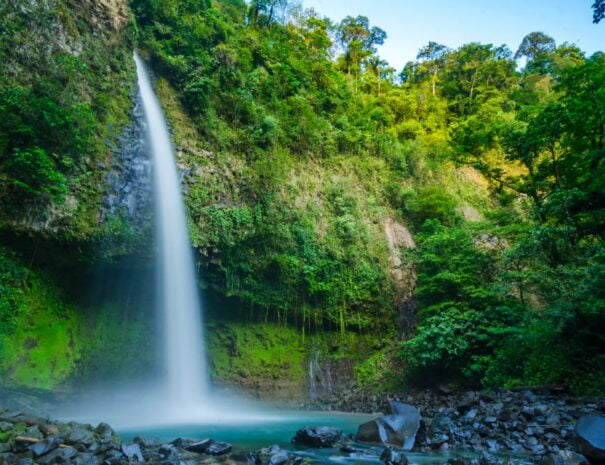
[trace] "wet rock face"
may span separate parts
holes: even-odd
[[[600,465],[605,464],[605,416],[594,416],[582,416],[577,422],[575,430],[576,438],[575,437],[576,450],[587,457],[591,464]]]
[[[124,132],[118,141],[119,148],[114,151],[114,161],[106,180],[106,194],[104,200],[104,217],[113,216],[127,217],[134,225],[140,227],[151,220],[152,208],[152,165],[145,135],[145,122],[141,98],[137,90],[131,125]]]

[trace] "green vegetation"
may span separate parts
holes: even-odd
[[[68,238],[89,239],[96,232],[103,182],[104,168],[111,165],[109,145],[113,143],[121,128],[129,121],[133,76],[133,67],[131,62],[132,32],[125,22],[129,18],[100,18],[94,23],[86,5],[60,0],[24,5],[19,2],[4,2],[0,8],[0,60],[3,64],[3,71],[0,75],[0,180],[0,228],[28,231],[40,223],[50,223],[55,227],[54,238],[60,233]],[[25,217],[23,207],[28,209],[29,222]]]
[[[131,60],[134,28],[126,3],[115,2],[114,9],[107,13],[108,2],[101,2],[94,13],[86,2],[54,0],[47,2],[1,2],[0,14],[0,196],[0,370],[2,382],[37,388],[49,389],[71,383],[79,373],[106,372],[108,363],[114,370],[124,361],[136,367],[123,351],[118,357],[111,349],[118,350],[128,339],[138,342],[136,321],[130,335],[120,333],[116,309],[92,309],[92,317],[73,298],[79,284],[69,282],[87,269],[81,264],[98,261],[104,254],[109,257],[133,251],[133,231],[125,218],[107,217],[100,222],[106,174],[112,163],[112,150],[123,128],[130,120],[134,87],[134,65]],[[115,322],[111,336],[102,331],[110,326],[105,320]]]
[[[600,391],[605,368],[603,331],[605,302],[601,293],[603,204],[604,95],[605,65],[602,53],[588,58],[575,46],[557,43],[542,32],[527,35],[514,57],[528,60],[521,72],[507,47],[472,43],[455,50],[430,42],[399,75],[375,55],[375,46],[385,41],[385,34],[362,17],[349,17],[337,24],[282,2],[194,2],[172,1],[161,5],[145,0],[131,2],[139,25],[139,41],[157,72],[167,80],[159,86],[175,128],[182,160],[197,173],[188,193],[192,237],[204,256],[206,282],[225,294],[237,296],[267,321],[288,322],[303,331],[337,330],[344,333],[394,329],[396,303],[405,285],[393,278],[383,223],[390,218],[413,229],[418,247],[405,253],[404,267],[414,263],[417,274],[418,324],[415,334],[401,345],[400,362],[406,368],[408,382],[444,380],[473,385],[563,384],[580,391]],[[367,363],[368,367],[390,357],[388,350]],[[333,43],[343,52],[332,60]]]
[[[351,359],[356,382],[377,389],[444,382],[465,386],[562,385],[577,392],[603,392],[605,376],[605,54],[588,57],[573,44],[559,44],[543,32],[528,33],[515,54],[503,45],[470,43],[453,50],[432,41],[402,70],[394,70],[375,53],[387,34],[360,15],[335,23],[283,0],[130,0],[133,19],[127,9],[113,15],[91,14],[84,3],[56,0],[36,6],[34,13],[6,4],[0,11],[0,38],[0,58],[6,65],[0,75],[0,227],[11,237],[46,235],[79,260],[92,262],[90,248],[81,248],[79,240],[103,249],[105,261],[136,254],[137,233],[124,217],[107,216],[99,225],[104,179],[117,135],[127,122],[133,83],[131,52],[135,43],[156,73],[156,88],[169,117],[185,178],[190,235],[197,250],[204,287],[236,300],[247,317],[215,321],[210,337],[214,373],[219,379],[253,385],[255,376],[266,379],[303,379],[312,346],[333,360]],[[66,318],[45,344],[68,346],[70,333],[83,335],[50,373],[51,360],[30,350],[45,374],[35,381],[26,369],[12,380],[48,387],[75,370],[72,361],[81,356],[80,372],[110,373],[120,361],[127,339],[143,344],[148,327],[139,320],[126,332],[113,307],[90,308],[86,327],[80,325],[85,312],[66,303],[41,269],[25,265],[3,248],[0,317],[6,347],[43,335],[53,314]],[[5,372],[20,363],[17,358],[2,358]],[[59,29],[65,46],[44,36]],[[602,2],[594,2],[595,22],[602,18]],[[54,45],[42,56],[35,52],[45,41]],[[24,315],[41,312],[33,326]]]
[[[209,350],[211,357],[211,374],[214,380],[239,386],[256,393],[286,400],[298,399],[307,395],[309,387],[309,360],[315,359],[324,364],[329,360],[331,364],[334,378],[346,376],[354,378],[358,383],[375,387],[383,387],[392,368],[389,360],[382,351],[367,359],[367,353],[374,350],[380,343],[381,338],[375,335],[359,335],[349,331],[344,337],[336,339],[328,332],[303,335],[294,327],[284,324],[280,325],[248,320],[243,321],[219,319],[214,318],[208,326],[207,333]]]
[[[72,306],[66,303],[59,290],[50,284],[50,279],[46,276],[38,274],[25,267],[15,255],[4,249],[0,249],[0,370],[7,381],[24,386],[49,389],[66,381],[75,369],[81,351],[80,334],[81,318]]]

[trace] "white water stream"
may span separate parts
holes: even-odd
[[[57,411],[59,418],[89,422],[105,421],[118,428],[136,429],[172,425],[242,425],[284,421],[286,417],[281,413],[233,393],[223,392],[219,394],[211,392],[203,333],[203,311],[198,290],[193,257],[187,230],[187,223],[173,146],[164,115],[143,60],[135,53],[138,82],[144,113],[144,131],[153,164],[157,251],[156,267],[157,271],[157,307],[161,329],[158,345],[161,349],[161,370],[153,380],[133,378],[124,384],[111,382],[85,394],[81,402],[72,400]]]
[[[181,190],[170,133],[162,109],[153,89],[149,75],[141,58],[135,54],[138,82],[144,110],[146,129],[154,171],[155,214],[156,220],[158,287],[158,305],[163,327],[164,359],[169,402],[173,404],[190,404],[204,399],[208,394],[208,385],[205,350],[202,338],[202,309],[200,303]]]

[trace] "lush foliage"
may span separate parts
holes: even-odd
[[[126,123],[130,106],[131,72],[128,30],[116,30],[106,25],[92,24],[86,5],[74,7],[60,0],[26,6],[16,2],[4,2],[0,7],[0,59],[4,65],[0,77],[0,220],[3,225],[24,223],[23,207],[27,208],[31,217],[36,216],[46,221],[50,216],[75,218],[68,234],[91,233],[89,210],[97,210],[102,189],[100,163],[108,160],[108,144],[115,138],[117,129]],[[68,194],[72,199],[71,204],[65,205]]]
[[[383,232],[372,226],[390,216],[406,222],[416,233],[418,249],[408,254],[417,271],[418,328],[415,337],[404,343],[401,355],[413,380],[430,374],[466,383],[506,384],[560,383],[582,390],[602,390],[603,357],[601,275],[603,216],[604,62],[602,53],[587,59],[575,45],[560,45],[541,31],[527,35],[515,55],[506,47],[472,42],[453,51],[432,41],[398,74],[375,54],[387,35],[364,17],[347,17],[336,25],[311,11],[300,11],[284,1],[253,2],[249,8],[241,1],[199,2],[133,0],[142,44],[156,69],[182,97],[169,113],[178,125],[186,118],[193,129],[179,139],[182,146],[201,138],[199,150],[213,161],[203,160],[190,149],[186,160],[201,172],[188,193],[194,242],[210,259],[206,280],[226,293],[238,296],[263,315],[306,327],[306,322],[360,331],[375,324],[393,328],[398,285],[389,272],[389,250],[375,246]],[[231,169],[231,177],[210,183],[204,174],[211,163]],[[588,366],[585,354],[593,354],[598,363]],[[516,58],[525,58],[526,67],[519,72]],[[546,364],[542,361],[545,346],[551,347]]]
[[[447,366],[449,375],[461,380],[481,379],[488,384],[524,384],[547,383],[567,385],[577,390],[598,392],[603,391],[605,302],[603,298],[603,243],[605,127],[602,110],[605,106],[605,56],[599,53],[585,60],[579,51],[569,46],[555,47],[553,40],[538,32],[525,37],[518,54],[528,57],[528,63],[519,80],[517,90],[507,96],[515,106],[477,121],[470,116],[458,124],[452,135],[460,156],[480,169],[491,180],[504,206],[525,198],[526,225],[511,229],[512,222],[499,218],[487,243],[490,254],[485,253],[485,235],[472,241],[467,227],[436,228],[428,222],[419,237],[418,266],[418,296],[422,309],[418,334],[404,345],[403,354],[414,367],[432,369]],[[459,131],[472,121],[472,131]],[[505,161],[496,168],[493,158]]]
[[[229,380],[235,371],[264,373],[281,367],[266,361],[276,357],[292,376],[301,376],[301,361],[310,354],[304,343],[328,331],[335,357],[357,350],[357,381],[372,385],[440,380],[492,386],[552,383],[584,392],[605,390],[605,237],[605,57],[601,52],[589,57],[572,44],[560,44],[543,32],[528,33],[515,54],[503,45],[470,43],[455,49],[430,41],[403,70],[394,70],[375,53],[387,36],[362,15],[335,23],[285,0],[130,0],[135,20],[91,17],[85,3],[53,0],[28,9],[8,3],[0,7],[0,113],[0,227],[11,234],[21,231],[26,220],[48,236],[67,231],[59,249],[66,250],[74,237],[103,241],[106,236],[132,241],[135,233],[124,218],[110,217],[98,227],[103,179],[111,160],[111,149],[131,106],[133,37],[156,74],[156,87],[170,120],[185,180],[192,241],[199,252],[204,284],[236,299],[252,321],[268,335],[287,326],[299,335],[292,353],[283,354],[289,339],[271,335],[274,345],[236,325],[217,335],[247,345],[240,360],[231,360],[223,340],[216,340],[215,372]],[[7,250],[1,249],[0,330],[16,353],[49,322],[63,317],[62,336],[52,333],[48,347],[69,343],[66,335],[80,329],[78,319],[57,290]],[[97,308],[95,339],[72,350],[86,359],[81,370],[110,372],[124,350],[120,322],[109,307]],[[60,360],[60,374],[33,381],[31,370],[14,377],[46,387],[75,369],[72,357]],[[351,338],[374,340],[377,333],[384,343],[354,350]],[[145,324],[136,322],[130,335],[144,340]],[[39,327],[29,327],[22,318],[38,314]],[[602,2],[594,1],[595,22],[602,18]],[[416,322],[413,332],[397,326],[403,320]],[[47,350],[34,362],[50,367]],[[127,254],[129,247],[114,247],[113,255]],[[115,349],[98,358],[109,345]]]

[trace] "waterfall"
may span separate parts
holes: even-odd
[[[187,223],[171,137],[162,109],[153,88],[150,77],[142,59],[135,53],[136,69],[145,118],[147,139],[151,153],[154,175],[155,213],[156,218],[158,311],[161,316],[166,384],[168,391],[168,401],[177,404],[190,404],[199,402],[208,395],[208,384],[202,325],[202,310],[196,282],[194,262],[187,229]]]
[[[138,118],[145,141],[144,150],[149,152],[153,173],[154,212],[156,227],[157,256],[155,261],[157,294],[152,296],[156,302],[161,337],[153,341],[161,353],[159,374],[150,373],[152,379],[136,376],[126,379],[111,379],[83,392],[81,400],[70,398],[68,402],[57,407],[56,416],[63,419],[90,422],[109,421],[114,427],[133,428],[167,425],[222,425],[280,421],[281,416],[274,411],[253,402],[230,389],[210,390],[203,333],[202,308],[197,286],[193,256],[187,229],[187,222],[171,136],[159,101],[155,93],[144,61],[134,53],[142,113]]]

